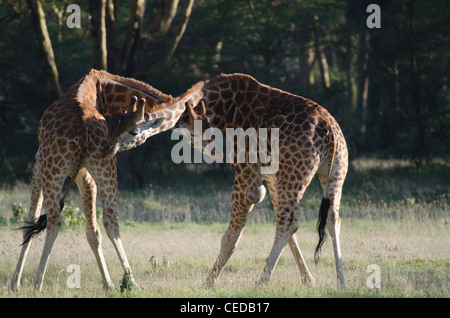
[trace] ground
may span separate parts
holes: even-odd
[[[182,297],[186,298],[207,297],[392,297],[450,297],[450,236],[448,211],[449,199],[448,166],[440,164],[418,171],[410,165],[366,162],[353,164],[341,209],[341,236],[344,270],[348,288],[342,291],[337,283],[331,240],[325,241],[321,260],[316,266],[313,261],[314,249],[318,239],[315,226],[320,199],[319,185],[311,185],[302,204],[303,215],[300,220],[297,237],[308,266],[316,280],[315,288],[303,285],[289,248],[285,248],[268,286],[254,287],[260,275],[274,239],[275,228],[268,198],[254,209],[237,249],[219,278],[213,291],[203,285],[219,251],[221,237],[226,228],[231,196],[228,187],[209,186],[210,192],[197,189],[176,193],[177,189],[148,189],[141,191],[123,191],[119,194],[122,239],[136,279],[143,290],[120,293],[120,286],[123,274],[114,249],[102,228],[105,258],[116,289],[109,292],[103,292],[99,270],[85,237],[83,221],[77,208],[77,194],[74,190],[65,211],[65,223],[52,251],[42,293],[36,292],[32,287],[45,236],[41,235],[33,241],[22,279],[22,289],[16,294],[8,293],[7,285],[13,274],[20,250],[21,236],[11,208],[13,202],[23,207],[28,204],[29,190],[25,184],[0,191],[0,214],[3,223],[0,227],[0,297]],[[74,271],[71,263],[79,266],[80,286],[73,286]],[[204,193],[203,197],[198,194],[193,198],[193,192]]]

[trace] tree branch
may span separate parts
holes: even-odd
[[[183,15],[183,21],[175,28],[167,50],[162,59],[156,63],[145,70],[135,75],[136,78],[142,80],[151,78],[160,72],[166,67],[174,53],[186,29],[192,10],[194,0],[190,0],[185,2],[186,4],[181,13],[179,13]]]
[[[152,45],[157,43],[161,41],[170,28],[172,24],[174,18],[177,12],[177,9],[179,4],[179,0],[163,0],[162,7],[155,19],[143,33],[142,36],[146,41],[146,45]]]
[[[141,31],[141,27],[144,14],[145,10],[145,6],[146,0],[133,0],[131,7],[129,23],[127,35],[123,49],[120,67],[121,72],[126,71],[126,73],[131,73],[133,68],[136,61],[135,53],[138,45]]]

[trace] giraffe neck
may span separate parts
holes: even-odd
[[[206,109],[215,114],[212,125],[222,130],[230,127],[235,128],[241,127],[245,129],[252,127],[256,128],[261,126],[263,120],[263,116],[269,104],[269,92],[271,88],[258,82],[250,76],[246,75],[234,74],[236,75],[221,76],[209,83],[202,89],[204,94],[203,100],[205,101]]]
[[[131,96],[135,96],[139,98],[145,98],[147,102],[146,105],[147,111],[156,104],[169,101],[172,97],[163,93],[149,85],[139,81],[129,78],[120,77],[103,71],[92,70],[81,82],[77,90],[77,99],[82,103],[86,103],[94,107],[104,116],[108,116],[112,114],[123,113],[127,110]]]
[[[214,118],[211,125],[224,131],[227,128],[242,128],[246,129],[250,127],[257,128],[264,125],[264,114],[266,114],[273,98],[278,98],[282,95],[293,95],[260,83],[250,76],[243,74],[233,74],[229,75],[222,75],[212,80],[198,83],[191,88],[183,97],[181,102],[189,100],[196,106],[202,99],[204,101],[208,114],[214,114]]]

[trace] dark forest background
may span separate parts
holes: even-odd
[[[351,157],[400,158],[411,160],[418,167],[436,158],[449,160],[450,142],[450,92],[448,88],[450,47],[450,2],[445,0],[416,1],[412,0],[373,1],[347,0],[142,0],[54,1],[36,0],[18,1],[0,0],[0,184],[12,184],[17,181],[29,182],[37,148],[37,126],[43,111],[71,85],[87,74],[92,68],[105,69],[112,73],[141,80],[172,96],[181,94],[195,83],[225,73],[247,73],[261,82],[314,100],[326,108],[338,121],[347,139]],[[188,169],[187,165],[175,165],[170,158],[171,146],[170,131],[146,141],[146,145],[118,155],[120,185],[127,188],[148,186],[156,178],[168,180]],[[365,12],[370,3],[377,3],[381,10],[381,28],[368,28],[366,22],[371,13]],[[69,4],[77,4],[81,10],[80,28],[68,28],[66,21],[72,12],[65,12]],[[224,165],[210,166],[208,171],[226,173]]]

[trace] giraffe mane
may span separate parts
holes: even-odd
[[[169,95],[165,94],[152,86],[148,84],[138,80],[131,78],[123,77],[109,73],[103,70],[97,70],[93,69],[87,76],[94,75],[100,79],[106,78],[111,79],[127,86],[138,89],[163,101],[168,101],[166,100],[173,98]]]
[[[222,84],[222,83],[234,80],[249,80],[257,82],[252,76],[245,74],[241,73],[227,74],[222,74],[212,79],[204,81],[200,81],[195,84],[184,93],[177,97],[168,101],[156,105],[152,108],[152,112],[162,110],[170,107],[177,103],[185,97],[202,89]]]
[[[172,98],[172,96],[165,94],[157,89],[150,85],[132,78],[123,77],[109,73],[103,70],[98,70],[92,69],[87,75],[78,82],[75,86],[79,86],[76,89],[76,99],[81,103],[92,102],[92,100],[86,100],[90,97],[89,94],[89,87],[97,85],[98,82],[104,80],[110,80],[141,91],[146,94],[153,96],[157,99],[161,101],[170,101]],[[96,101],[97,95],[95,94],[94,98],[94,102]]]

